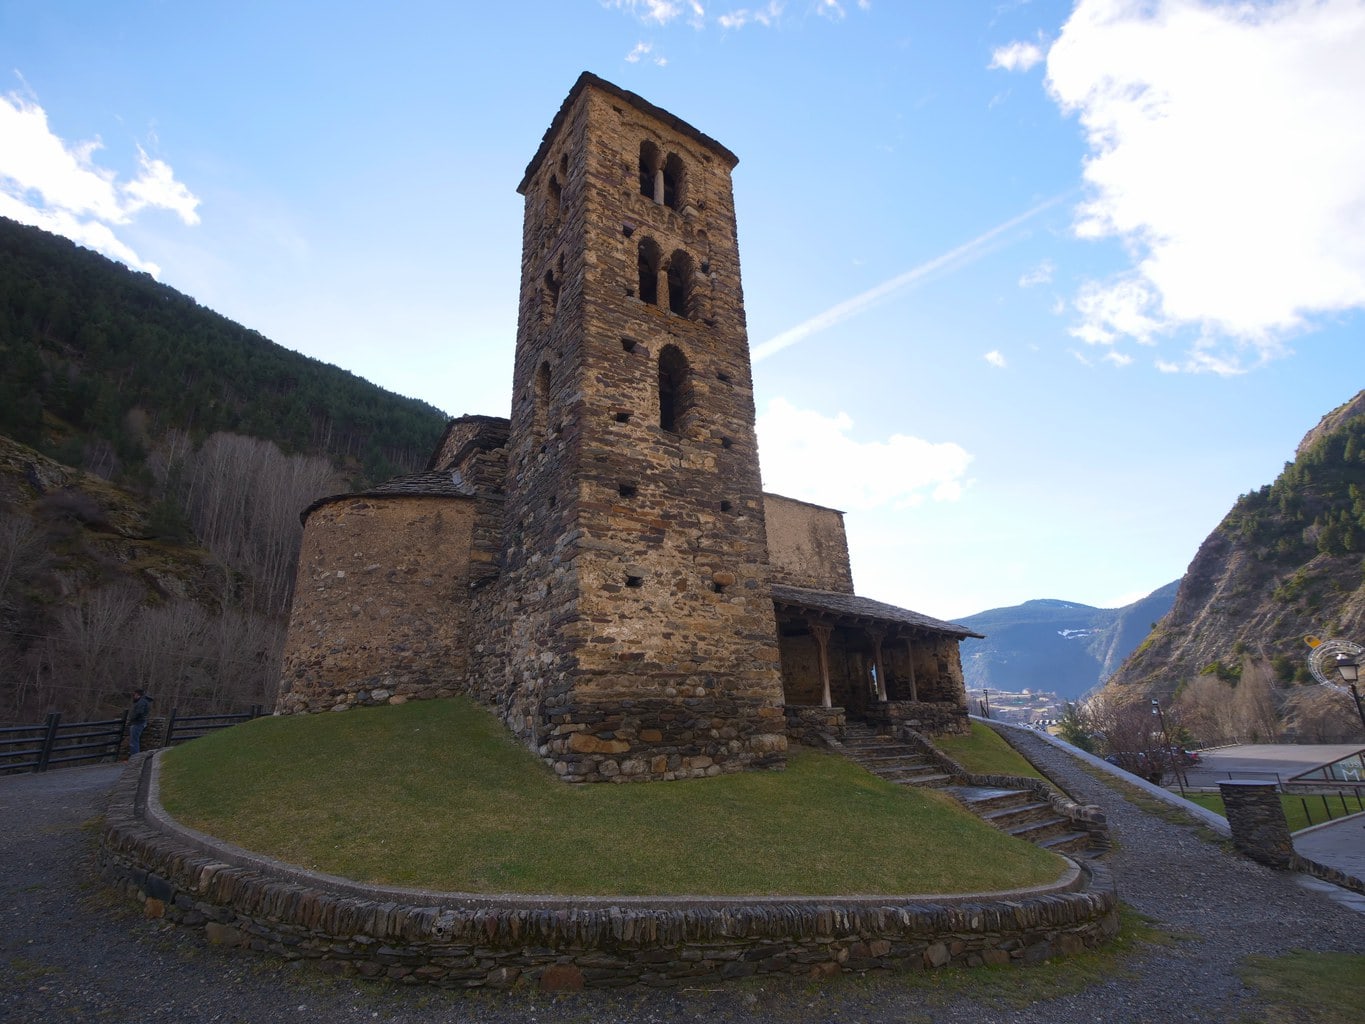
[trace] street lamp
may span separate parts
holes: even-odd
[[[1158,719],[1160,730],[1164,745],[1164,757],[1169,758],[1181,792],[1182,798],[1186,798],[1185,781],[1179,755],[1175,754],[1168,735],[1161,707],[1157,698],[1151,698],[1152,715]]]
[[[1338,653],[1335,662],[1336,668],[1344,683],[1349,689],[1354,700],[1363,726],[1365,726],[1365,709],[1362,705],[1362,701],[1357,688],[1359,666],[1354,657],[1346,653]]]

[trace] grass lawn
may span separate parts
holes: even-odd
[[[933,737],[932,742],[970,772],[981,774],[1012,775],[1042,779],[1042,775],[1029,762],[988,726],[972,720],[970,735]]]
[[[1281,793],[1280,797],[1285,813],[1289,830],[1294,832],[1314,824],[1321,824],[1329,820],[1321,795],[1306,797]],[[1212,793],[1191,793],[1188,799],[1221,816],[1227,816],[1221,795]],[[1339,818],[1358,811],[1353,799],[1348,799],[1344,811],[1339,796],[1328,796],[1333,818]]]
[[[1355,1024],[1365,1018],[1365,989],[1360,982],[1365,976],[1365,956],[1341,953],[1315,953],[1296,951],[1277,958],[1254,956],[1247,959],[1242,972],[1243,980],[1269,1003],[1264,1013],[1256,1019],[1267,1024]]]
[[[1054,855],[996,831],[938,792],[896,787],[831,754],[797,750],[783,772],[755,772],[670,783],[565,785],[482,708],[467,700],[445,700],[333,714],[257,719],[172,750],[163,757],[162,800],[169,813],[187,825],[291,863],[359,880],[457,891],[586,894],[914,894],[996,890],[1047,882],[1061,875],[1062,863]]]

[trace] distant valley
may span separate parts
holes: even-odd
[[[968,690],[1049,691],[1066,700],[1075,700],[1105,681],[1142,642],[1173,605],[1179,581],[1171,582],[1131,605],[1114,609],[1102,609],[1074,602],[1047,599],[1031,600],[1017,606],[989,610],[956,620],[987,637],[983,640],[965,640],[962,646],[964,676]]]

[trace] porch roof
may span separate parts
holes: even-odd
[[[963,625],[939,620],[910,610],[851,594],[773,584],[770,588],[774,602],[778,609],[817,614],[846,624],[867,626],[880,625],[911,628],[961,638],[985,638]]]

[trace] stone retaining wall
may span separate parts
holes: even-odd
[[[869,724],[896,729],[905,727],[921,733],[963,735],[970,731],[970,721],[965,706],[951,701],[892,701],[870,703],[866,710],[866,718]]]
[[[830,738],[842,742],[846,733],[847,717],[845,709],[837,706],[828,708],[816,705],[784,705],[788,740],[814,747],[828,746]]]
[[[100,855],[103,877],[143,903],[145,914],[201,930],[210,942],[240,946],[287,959],[308,959],[339,973],[450,987],[507,987],[524,983],[546,989],[636,985],[666,986],[701,977],[716,980],[765,974],[828,976],[836,973],[1034,962],[1096,946],[1116,934],[1118,902],[1111,877],[1101,865],[1075,866],[1055,885],[1017,892],[950,897],[810,898],[625,898],[491,897],[363,885],[298,869],[224,845],[175,824],[158,808],[154,755],[136,759],[116,785],[107,811]]]

